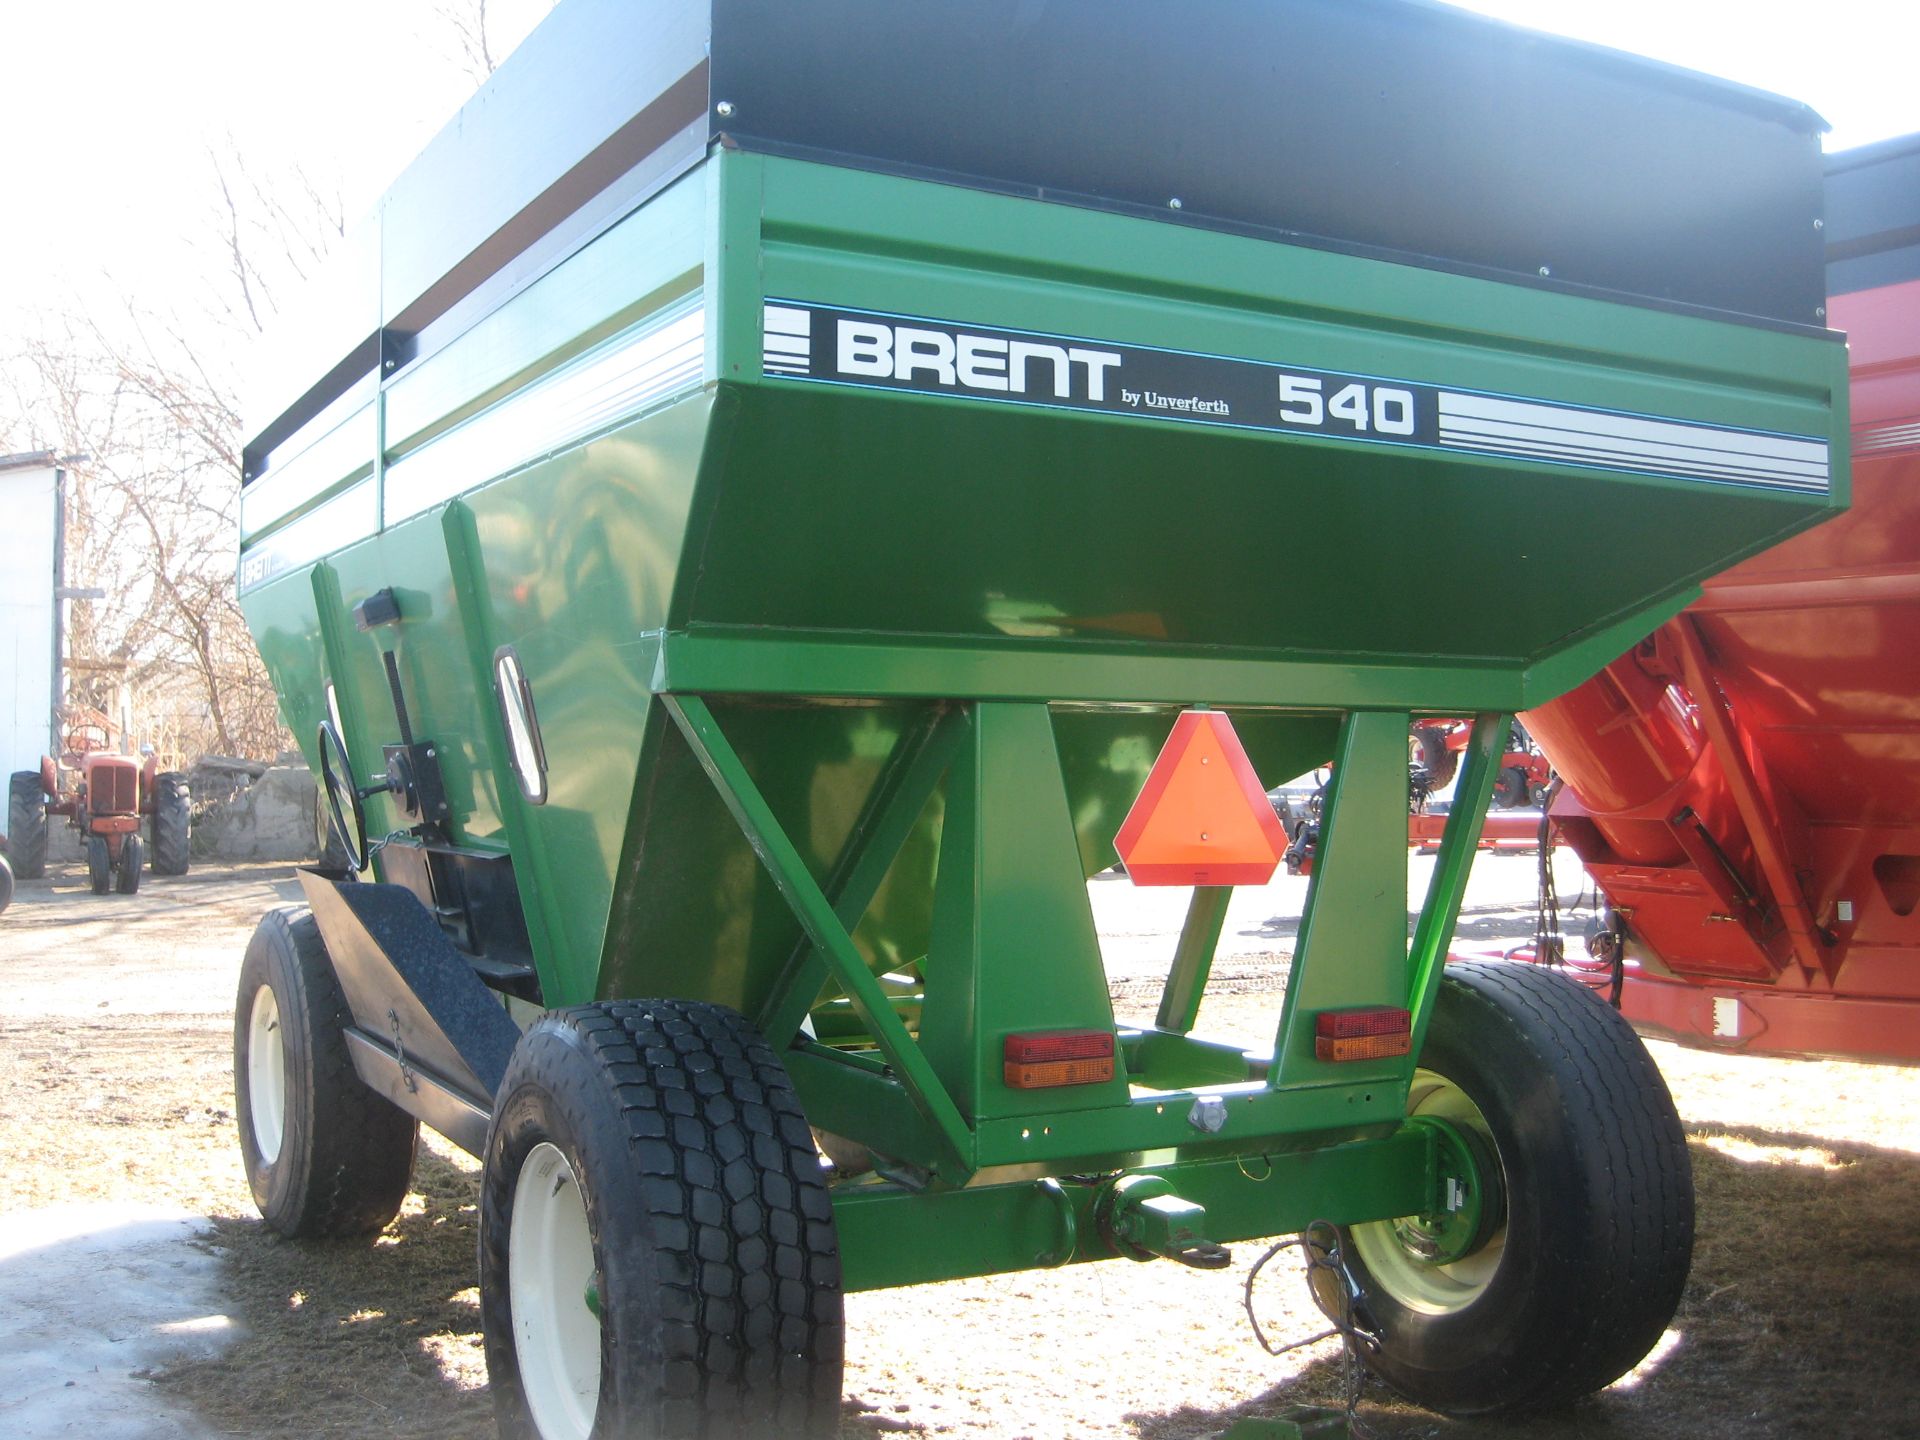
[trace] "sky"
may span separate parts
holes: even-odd
[[[1920,131],[1920,86],[1915,83],[1915,60],[1920,57],[1920,5],[1911,0],[1803,0],[1789,4],[1782,0],[1465,0],[1463,7],[1504,20],[1640,54],[1780,93],[1807,103],[1830,123],[1826,149],[1842,149]]]
[[[0,350],[25,313],[135,294],[192,309],[217,258],[210,153],[238,151],[270,182],[298,166],[326,188],[337,188],[350,219],[368,210],[391,179],[471,93],[473,79],[458,63],[458,40],[438,9],[473,0],[164,0],[0,0]],[[1805,100],[1832,123],[1829,150],[1920,130],[1920,86],[1913,82],[1914,55],[1920,54],[1920,5],[1910,0],[1823,0],[1818,6],[1766,0],[1476,0],[1466,8],[1704,70]],[[509,50],[547,8],[547,0],[489,0],[495,52]]]
[[[193,287],[216,246],[212,154],[241,153],[264,180],[284,179],[296,166],[342,199],[349,221],[370,210],[384,188],[473,92],[475,80],[462,66],[456,30],[437,11],[472,4],[464,0],[0,0],[0,326],[14,306],[55,306],[115,292],[168,295],[191,307]],[[489,0],[489,30],[497,60],[550,8],[549,0]]]

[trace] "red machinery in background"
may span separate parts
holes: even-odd
[[[1523,719],[1565,783],[1551,813],[1607,899],[1611,919],[1596,948],[1621,968],[1621,1008],[1641,1031],[1701,1047],[1920,1063],[1920,135],[1833,156],[1828,165],[1829,324],[1850,334],[1854,496],[1850,512],[1707,581],[1701,599],[1595,678]]]
[[[82,707],[70,713],[60,761],[43,756],[39,770],[14,772],[9,780],[6,846],[11,867],[21,880],[46,876],[50,816],[64,817],[81,835],[93,894],[138,892],[144,863],[160,876],[186,875],[190,862],[191,795],[185,773],[158,770],[154,753],[137,756],[115,752],[118,736],[105,714]],[[151,853],[140,835],[144,823],[151,838]]]
[[[1544,802],[1551,777],[1550,763],[1531,739],[1524,726],[1517,721],[1511,725],[1490,799],[1490,810],[1538,808]],[[1442,719],[1418,721],[1410,732],[1410,759],[1429,792],[1441,789],[1453,780],[1472,731],[1472,719]]]

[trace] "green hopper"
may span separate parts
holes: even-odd
[[[1785,100],[1406,0],[964,5],[564,2],[390,191],[262,377],[242,496],[241,599],[290,726],[323,779],[333,840],[299,907],[266,918],[243,967],[235,1043],[243,1149],[263,1214],[290,1236],[378,1230],[405,1197],[419,1121],[482,1158],[481,1304],[496,1411],[507,1435],[831,1435],[838,1420],[844,1293],[1123,1256],[1218,1268],[1237,1242],[1307,1230],[1323,1297],[1381,1377],[1420,1403],[1459,1413],[1556,1403],[1607,1384],[1643,1357],[1674,1312],[1691,1253],[1692,1197],[1681,1130],[1656,1070],[1615,1013],[1546,969],[1443,965],[1509,716],[1577,685],[1688,602],[1698,580],[1845,505],[1845,346],[1821,327],[1818,118]],[[1198,885],[1153,1027],[1116,1026],[1087,891],[1180,714],[1224,712],[1263,787],[1335,761],[1305,913],[1269,1045],[1254,1052],[1193,1033],[1229,890]],[[1477,723],[1423,910],[1405,913],[1409,723],[1466,714]]]

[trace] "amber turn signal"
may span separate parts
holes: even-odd
[[[1404,1008],[1376,1008],[1322,1012],[1316,1016],[1315,1056],[1318,1060],[1336,1062],[1392,1057],[1409,1054],[1411,1046],[1411,1013]]]
[[[1010,1088],[1031,1089],[1099,1083],[1111,1080],[1115,1073],[1115,1035],[1109,1031],[1056,1031],[1009,1035],[1003,1044],[1004,1080]]]

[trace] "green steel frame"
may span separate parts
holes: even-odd
[[[993,701],[933,709],[903,736],[827,885],[817,883],[702,697],[668,694],[661,699],[806,934],[758,1019],[775,1043],[787,1042],[823,980],[850,1000],[865,1030],[857,1049],[803,1040],[788,1063],[817,1126],[884,1144],[883,1182],[842,1187],[835,1208],[850,1233],[848,1288],[868,1288],[1113,1256],[1095,1218],[1097,1187],[1053,1178],[1132,1169],[1158,1175],[1206,1210],[1209,1236],[1221,1241],[1282,1233],[1329,1214],[1349,1222],[1436,1210],[1443,1158],[1430,1129],[1400,1124],[1414,1057],[1339,1066],[1313,1058],[1313,1016],[1319,1008],[1404,1004],[1424,1032],[1496,771],[1507,715],[1477,716],[1454,808],[1410,950],[1405,937],[1405,712],[1352,712],[1345,718],[1318,858],[1270,1058],[1190,1036],[1230,891],[1197,888],[1154,1029],[1124,1032],[1125,1074],[1110,1084],[1032,1093],[1009,1091],[996,1078],[998,1042],[1021,1023],[1112,1028],[1103,972],[1071,836],[1047,707]],[[945,766],[959,772],[949,794],[934,945],[945,954],[946,1005],[929,978],[924,1013],[948,1022],[915,1036],[853,942],[851,929]],[[1189,1116],[1202,1095],[1225,1101],[1218,1130],[1200,1130]]]

